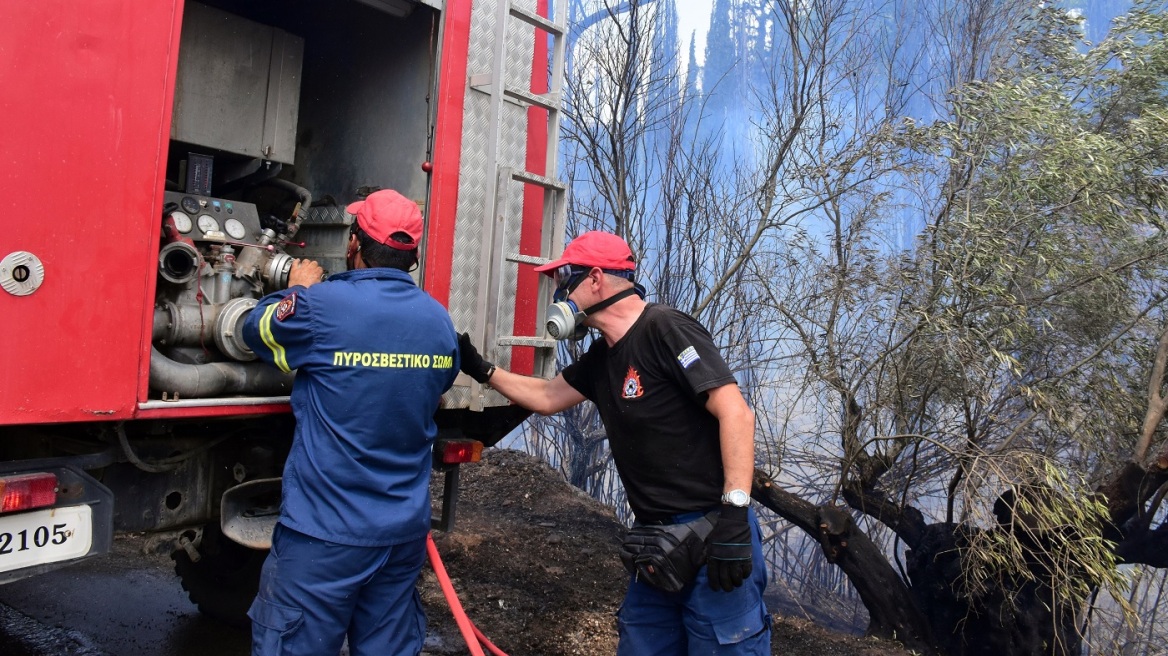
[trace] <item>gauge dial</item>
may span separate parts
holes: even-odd
[[[184,196],[180,201],[181,208],[186,212],[191,214],[195,214],[200,210],[200,205],[198,200],[190,196]]]
[[[232,239],[241,240],[245,238],[246,234],[246,229],[243,223],[236,219],[232,218],[226,220],[224,224],[224,228],[226,232]]]
[[[171,217],[177,230],[181,233],[189,233],[193,227],[193,223],[191,218],[187,213],[176,211],[171,213]]]
[[[215,218],[208,214],[204,214],[199,216],[197,220],[199,229],[204,233],[219,231],[219,225]]]

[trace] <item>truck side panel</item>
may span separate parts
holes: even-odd
[[[436,138],[430,196],[431,200],[427,239],[424,245],[426,262],[425,290],[445,306],[449,304],[460,169],[467,68],[466,54],[469,48],[471,0],[447,0],[441,46],[441,65],[437,93]]]
[[[5,162],[0,181],[0,212],[5,216],[0,258],[19,250],[33,254],[44,266],[43,284],[34,293],[19,296],[0,291],[0,314],[6,329],[0,351],[0,424],[56,422],[127,418],[134,412],[145,325],[155,267],[149,261],[157,252],[164,160],[182,3],[167,2],[40,0],[0,3],[0,131]]]
[[[538,322],[543,318],[538,316],[540,309],[540,274],[520,268],[516,280],[517,289],[514,316],[514,333],[524,335],[536,335]],[[547,167],[548,129],[548,111],[533,105],[527,109],[527,128],[526,171],[546,177],[550,172]],[[523,220],[519,246],[520,253],[539,253],[546,237],[543,233],[544,191],[538,187],[530,186],[523,191]],[[533,68],[530,91],[535,94],[546,94],[549,90],[548,76],[539,73],[547,69],[549,61],[548,39],[543,32],[537,30],[534,35]],[[535,373],[535,360],[533,350],[528,348],[513,349],[511,364],[512,371],[529,374]],[[536,13],[545,17],[550,17],[548,0],[537,0]]]
[[[509,5],[525,12],[547,14],[547,3],[534,0],[478,0],[473,5],[470,29],[458,197],[458,221],[456,226],[448,307],[457,328],[468,331],[488,359],[519,373],[548,375],[548,353],[536,364],[529,346],[512,346],[500,340],[543,337],[536,321],[541,310],[538,277],[529,264],[517,264],[513,256],[540,257],[542,243],[550,240],[543,227],[544,193],[511,178],[513,172],[547,175],[544,161],[548,140],[547,112],[504,94],[502,90],[539,94],[548,90],[547,34],[507,14]],[[446,400],[452,407],[495,407],[507,404],[499,394],[457,384]]]

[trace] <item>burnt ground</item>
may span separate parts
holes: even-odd
[[[612,511],[566,483],[560,475],[532,456],[510,450],[488,449],[481,463],[461,467],[461,493],[454,530],[448,533],[434,532],[437,548],[465,610],[480,631],[509,656],[602,655],[616,653],[616,615],[628,578],[616,553],[624,530]],[[773,653],[794,656],[909,656],[899,644],[832,632],[808,621],[773,613]],[[425,567],[420,588],[429,623],[428,654],[467,653],[432,569]],[[435,499],[440,498],[440,476],[435,476]]]

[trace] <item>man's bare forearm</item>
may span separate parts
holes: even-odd
[[[489,385],[514,403],[543,415],[555,414],[584,400],[583,396],[559,376],[550,380],[517,374],[497,368],[489,381]]]

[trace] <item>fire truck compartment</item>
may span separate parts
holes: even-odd
[[[430,101],[435,71],[437,14],[422,4],[307,1],[298,3],[230,0],[184,5],[161,220],[163,224],[152,322],[148,397],[143,408],[199,407],[214,399],[256,398],[265,401],[279,400],[290,392],[292,378],[258,362],[240,336],[241,323],[263,294],[286,287],[291,260],[303,256],[319,261],[327,271],[342,271],[351,218],[343,208],[376,188],[394,188],[425,206],[428,179],[420,164],[428,160],[434,111]]]

